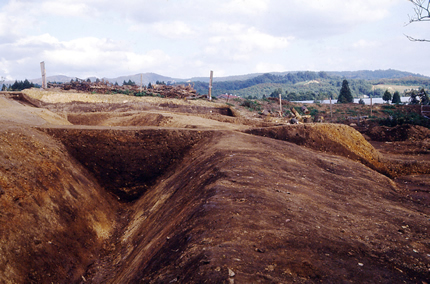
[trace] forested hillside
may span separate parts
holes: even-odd
[[[393,70],[387,70],[385,71],[368,71],[346,72],[313,72],[309,71],[301,72],[294,72],[278,75],[267,73],[245,80],[225,81],[221,82],[215,81],[213,84],[212,95],[217,96],[227,93],[243,97],[253,98],[276,97],[280,94],[286,99],[291,100],[320,100],[327,99],[331,97],[336,99],[344,79],[348,80],[353,97],[357,98],[367,96],[382,97],[385,89],[381,87],[374,89],[371,86],[384,84],[391,85],[420,86],[427,88],[430,86],[430,78],[405,72]],[[208,83],[199,81],[193,82],[196,90],[202,94],[208,93]],[[406,77],[397,77],[403,75],[410,75]]]

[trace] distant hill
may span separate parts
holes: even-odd
[[[327,72],[329,75],[342,77],[348,79],[360,79],[368,80],[391,79],[396,79],[408,77],[416,77],[429,78],[429,77],[419,74],[401,71],[396,70],[392,69],[386,70],[376,70],[372,71],[372,70],[348,71],[331,71]]]
[[[397,79],[407,77],[413,77],[430,78],[430,77],[415,73],[408,72],[391,69],[386,70],[370,70],[348,71],[320,71],[326,73],[331,76],[342,77],[342,78],[351,79],[376,80],[383,79]],[[258,73],[254,73],[245,75],[241,75],[222,77],[214,77],[214,82],[242,81],[251,79],[260,76],[264,74],[269,74],[273,75],[284,76],[288,74],[296,74],[300,72],[307,72],[305,71],[287,71],[285,72],[278,72]],[[209,77],[194,77],[188,80],[195,81],[205,82],[209,82]]]
[[[354,97],[359,98],[371,96],[376,97],[380,97],[385,89],[381,87],[374,91],[372,85],[377,84],[383,85],[390,84],[408,86],[418,86],[429,88],[430,84],[430,77],[426,77],[418,74],[393,70],[378,70],[376,71],[334,72],[326,72],[322,71],[318,72],[307,71],[275,73],[267,73],[244,80],[224,81],[215,81],[213,84],[212,95],[217,96],[227,93],[247,98],[259,98],[271,96],[277,97],[280,94],[288,100],[321,100],[329,97],[336,98],[342,85],[342,81],[346,78],[349,82],[349,86]],[[193,82],[198,93],[203,94],[208,93],[208,82]]]
[[[384,79],[396,79],[408,77],[430,78],[426,76],[419,74],[408,72],[391,69],[386,70],[378,70],[340,71],[322,71],[329,75],[349,79],[377,80]],[[183,82],[202,82],[209,83],[209,77],[174,78],[153,73],[138,73],[140,74],[122,76],[114,78],[99,78],[101,79],[108,80],[109,82],[121,84],[125,81],[131,80],[140,85],[141,76],[142,74],[142,80],[144,85],[158,81],[170,82],[174,83]],[[300,72],[310,72],[308,71],[290,71],[286,72],[253,73],[251,74],[217,77],[215,72],[214,82],[246,81],[265,74],[268,74],[280,76],[285,76],[289,74],[296,74]],[[47,76],[47,82],[69,82],[77,77],[73,77],[62,75]],[[40,78],[28,80],[35,84],[42,84],[42,79]],[[15,81],[6,81],[5,84],[11,84]],[[95,81],[97,77],[90,77],[91,81]],[[85,80],[88,78],[79,78]]]
[[[126,76],[123,76],[115,78],[105,78],[103,79],[110,81],[108,82],[114,83],[116,82],[121,85],[124,81],[128,82],[130,80],[134,82],[138,85],[140,84],[141,80],[141,75],[142,77],[142,83],[143,85],[147,85],[150,83],[154,83],[157,81],[168,83],[169,82],[174,83],[180,81],[184,81],[184,79],[181,79],[164,76],[154,73],[142,73],[138,74]]]
[[[142,83],[146,86],[149,82],[154,83],[157,81],[163,81],[167,83],[169,81],[171,82],[184,81],[184,79],[180,79],[168,77],[153,73],[143,73],[141,74],[129,75],[115,78],[99,78],[101,80],[106,80],[112,83],[116,82],[121,85],[124,81],[128,82],[130,80],[134,81],[136,84],[140,84],[141,79],[141,75],[142,75]],[[76,79],[76,77],[73,77],[61,75],[56,75],[54,76],[48,76],[47,79],[48,82],[55,82],[62,83],[69,82]],[[36,79],[28,80],[35,84],[42,84],[42,78],[38,78]],[[96,77],[91,77],[89,78],[93,83],[97,79]],[[9,84],[14,83],[11,81],[10,81],[4,83]],[[87,80],[88,78],[78,78],[80,79]]]

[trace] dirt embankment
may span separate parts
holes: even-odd
[[[415,283],[426,280],[429,274],[428,224],[430,211],[419,204],[406,199],[390,179],[360,164],[345,158],[314,151],[287,142],[230,132],[219,133],[210,140],[202,140],[185,158],[181,165],[164,176],[134,206],[130,221],[122,235],[115,243],[117,249],[92,267],[86,277],[96,283],[131,283],[141,281],[145,283],[233,283],[290,283],[294,282],[305,283],[387,283],[398,282]]]
[[[94,179],[85,168],[70,156],[64,146],[48,136],[25,126],[1,124],[0,129],[0,273],[0,283],[74,283],[80,281],[88,266],[98,258],[104,243],[109,239],[116,229],[116,214],[119,208],[117,204]]]
[[[418,156],[391,153],[385,143],[374,144],[383,154],[378,153],[359,133],[346,126],[325,124],[259,128],[261,121],[209,113],[197,103],[193,113],[176,112],[174,105],[189,104],[180,100],[168,102],[162,114],[158,107],[137,99],[133,104],[118,102],[113,95],[108,102],[59,102],[57,97],[42,92],[33,97],[34,103],[0,100],[0,111],[9,115],[0,119],[0,224],[0,282],[13,283],[280,283],[426,283],[430,277],[430,199],[428,187],[430,175],[402,176],[395,179],[382,175],[387,157],[402,159],[403,165]],[[146,104],[146,110],[132,109]],[[146,127],[144,121],[158,127]],[[66,118],[78,125],[70,126]],[[61,99],[72,99],[60,94]],[[250,125],[255,127],[243,133]],[[164,124],[172,128],[159,128]],[[421,161],[427,162],[424,153]]]
[[[345,125],[337,124],[302,124],[295,125],[272,127],[250,129],[245,131],[246,133],[268,137],[281,140],[287,141],[321,151],[343,156],[353,160],[358,161],[383,174],[390,175],[390,173],[382,160],[382,156],[365,140],[361,134],[352,128]]]

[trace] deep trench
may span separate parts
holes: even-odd
[[[202,139],[213,135],[214,131],[187,129],[173,129],[151,128],[132,130],[117,128],[102,129],[98,128],[41,128],[40,129],[63,143],[72,157],[73,157],[88,170],[107,191],[113,193],[121,202],[133,202],[144,194],[150,186],[154,184],[157,178],[161,175],[170,167],[174,167],[194,145]]]

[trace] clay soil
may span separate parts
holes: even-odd
[[[277,105],[269,101],[259,112],[247,109],[238,102],[212,102],[124,96],[82,94],[29,90],[20,94],[2,93],[0,99],[0,283],[430,283],[430,134],[427,128],[412,126],[385,128],[368,121],[351,121],[346,117],[332,118],[334,123],[312,123],[289,125],[289,119],[268,115]],[[340,115],[358,107],[367,112],[366,106],[351,105],[335,112]]]

